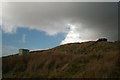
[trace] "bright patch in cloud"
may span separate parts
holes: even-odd
[[[69,24],[68,23],[69,31],[66,36],[65,39],[60,43],[63,44],[77,42],[81,42],[81,41],[80,37],[81,39],[80,35],[77,30],[77,27],[73,25]]]
[[[83,29],[83,26],[78,24],[73,25],[69,24],[68,23],[68,28],[69,30],[65,38],[60,44],[74,43],[77,42],[83,42],[87,41],[96,40],[97,39],[96,35],[96,31],[94,31],[90,29]]]

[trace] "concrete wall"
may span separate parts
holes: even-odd
[[[29,50],[27,49],[19,49],[19,55],[22,55],[30,53],[29,52]]]

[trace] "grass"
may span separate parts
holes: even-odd
[[[2,63],[3,74],[3,78],[120,78],[120,55],[118,47],[119,46],[119,42],[102,42],[95,43],[94,41],[90,41],[90,42],[79,43],[69,44],[58,46],[54,48],[44,51],[38,51],[31,53],[27,55],[17,56],[10,56],[4,57],[2,58],[3,64]],[[85,53],[87,54],[84,54]]]

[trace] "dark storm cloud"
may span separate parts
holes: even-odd
[[[36,3],[36,2],[29,3],[29,2],[20,2],[18,3],[4,3],[3,6],[3,13],[2,17],[3,21],[3,25],[5,25],[3,28],[4,32],[14,32],[14,30],[16,30],[18,26],[21,27],[26,27],[32,29],[41,30],[39,31],[44,31],[48,34],[50,35],[54,35],[61,32],[64,33],[66,33],[68,29],[67,25],[67,24],[71,24],[77,26],[76,32],[80,33],[82,40],[86,40],[93,39],[93,40],[100,37],[106,37],[110,39],[111,40],[116,40],[118,35],[118,12],[118,7],[117,2],[103,2],[105,3],[99,2],[101,3],[95,2],[84,2],[86,3],[80,2],[57,2],[52,3],[48,2],[44,3],[40,2]]]

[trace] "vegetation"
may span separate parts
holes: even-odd
[[[72,43],[59,46],[56,47],[48,50],[40,51],[34,51],[30,52],[30,54],[18,56],[17,55],[13,56],[9,56],[5,57],[2,58],[3,63],[2,66],[3,74],[3,78],[120,78],[120,55],[119,50],[120,44],[119,42],[115,42],[99,41],[101,42],[89,41],[91,42],[76,43]]]

